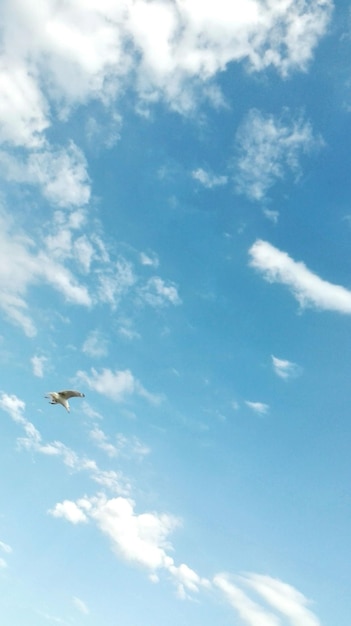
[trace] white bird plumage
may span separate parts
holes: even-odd
[[[50,404],[60,404],[70,413],[70,407],[68,401],[69,398],[76,397],[85,397],[85,394],[78,391],[70,390],[64,390],[57,392],[49,392],[45,397],[50,399]]]

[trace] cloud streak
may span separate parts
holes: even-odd
[[[351,291],[342,286],[334,284],[324,280],[307,268],[304,263],[293,260],[289,255],[263,240],[257,240],[249,250],[250,266],[257,270],[269,283],[276,283],[284,285],[289,289],[302,308],[309,308],[351,315]]]

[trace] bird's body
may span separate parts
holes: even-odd
[[[45,397],[50,399],[50,404],[60,404],[70,413],[70,407],[68,401],[69,398],[74,397],[85,397],[85,394],[77,391],[71,390],[65,390],[57,392],[49,392]]]

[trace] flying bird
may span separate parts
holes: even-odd
[[[70,408],[69,404],[68,399],[74,397],[85,397],[85,394],[77,391],[71,390],[65,390],[57,392],[49,392],[45,397],[50,399],[50,404],[60,404],[70,413]]]

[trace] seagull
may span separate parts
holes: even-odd
[[[61,404],[70,413],[70,407],[68,401],[69,398],[74,397],[85,397],[85,394],[77,391],[71,390],[65,390],[57,392],[49,392],[45,397],[50,399],[50,404]]]

